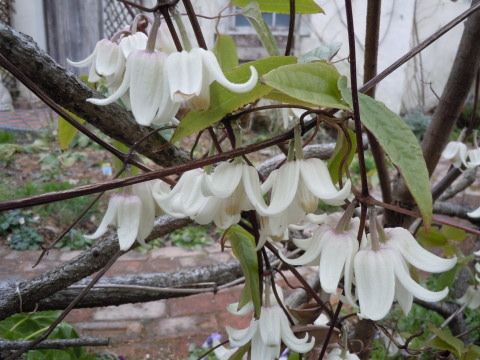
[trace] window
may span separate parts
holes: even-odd
[[[288,29],[289,25],[289,15],[285,14],[267,13],[263,13],[263,18],[266,23],[272,30],[272,31],[277,30],[283,30]],[[234,26],[238,28],[239,27],[249,27],[251,26],[247,19],[242,15],[235,16]]]

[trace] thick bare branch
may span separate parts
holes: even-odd
[[[51,57],[38,47],[36,43],[28,36],[16,31],[4,23],[0,23],[0,53],[7,58],[22,72],[39,86],[41,90],[59,105],[81,117],[89,123],[109,136],[131,146],[148,133],[151,129],[137,125],[130,113],[117,104],[113,104],[106,106],[98,106],[85,102],[87,98],[102,96],[81,82],[72,74],[55,62]],[[168,143],[159,135],[153,135],[138,147],[138,151],[162,166],[170,166],[188,161],[188,154],[183,151],[172,146],[167,146],[161,151],[157,151],[161,146]]]
[[[70,347],[87,346],[109,346],[109,339],[86,337],[82,338],[70,339],[64,339],[46,340],[36,346],[36,349],[65,349]],[[0,340],[0,351],[20,349],[29,343],[29,341],[8,341]]]
[[[61,290],[65,289],[69,286],[103,268],[117,251],[119,251],[118,241],[115,236],[111,235],[103,239],[74,259],[34,279],[17,282],[12,281],[5,284],[0,289],[2,295],[0,299],[0,320],[5,318],[15,313],[33,309],[36,303],[45,298]],[[190,220],[184,219],[177,219],[167,216],[162,216],[157,221],[151,235],[147,240],[151,240],[164,235],[176,229],[184,226],[190,222]]]

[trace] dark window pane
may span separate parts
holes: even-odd
[[[273,14],[271,13],[263,13],[263,17],[267,25],[272,26],[273,24]]]
[[[246,27],[250,26],[250,24],[246,18],[242,15],[237,15],[235,18],[235,26],[242,27]]]
[[[277,27],[288,27],[289,25],[289,15],[287,14],[276,14],[276,18],[275,25]]]

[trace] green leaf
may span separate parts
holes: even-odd
[[[238,66],[239,62],[238,57],[237,50],[234,39],[230,36],[221,34],[217,36],[217,37],[213,51],[215,54],[223,71],[228,71]]]
[[[245,279],[245,287],[249,289],[251,299],[254,306],[256,316],[258,317],[260,313],[261,302],[259,284],[259,272],[256,248],[254,237],[247,231],[237,224],[227,229],[226,236],[229,240],[232,247],[233,254],[236,256],[240,263]]]
[[[272,89],[268,86],[260,83],[251,91],[247,93],[237,93],[231,92],[215,82],[210,87],[211,102],[209,109],[202,111],[191,111],[181,121],[172,137],[171,142],[174,143],[185,137],[202,130],[214,124],[230,113],[251,102],[255,101],[269,93]],[[260,75],[262,75],[278,67],[296,62],[296,58],[291,56],[287,57],[282,56],[278,57],[270,57],[244,64],[226,73],[226,77],[231,81],[240,83],[246,81],[250,75],[250,66],[254,66]]]
[[[363,94],[359,94],[359,99],[361,120],[364,126],[373,134],[393,163],[398,168],[404,179],[407,186],[416,202],[421,213],[426,226],[430,226],[432,215],[432,198],[428,171],[426,165],[421,148],[416,137],[406,123],[397,115],[391,111],[382,103],[370,97]],[[339,82],[339,87],[344,100],[352,106],[351,92],[347,87],[347,80],[344,76]]]
[[[299,57],[299,63],[308,63],[316,61],[329,61],[337,54],[340,49],[342,44],[340,42],[336,42],[328,45],[323,45],[319,46],[304,54]]]
[[[435,282],[435,287],[434,291],[440,291],[447,287],[449,288],[453,285],[462,266],[458,264],[456,264],[453,268],[446,272],[439,274]]]
[[[297,99],[292,97],[277,90],[273,89],[270,93],[267,94],[264,98],[276,101],[287,104],[297,105],[304,106],[311,108],[315,108],[317,106],[316,105]]]
[[[469,346],[462,357],[462,360],[476,360],[480,359],[480,347],[472,344],[472,345]]]
[[[62,150],[67,150],[70,145],[78,131],[78,130],[62,117],[58,116],[58,139],[59,145]],[[68,113],[81,124],[85,124],[85,120],[79,117],[72,113]]]
[[[280,55],[277,43],[273,35],[265,21],[262,15],[260,8],[256,2],[251,2],[243,9],[243,14],[255,30],[263,46],[267,52],[271,56],[276,56]]]
[[[340,75],[334,66],[325,62],[316,62],[318,63],[300,64],[295,64],[283,66],[271,71],[263,77],[264,81],[271,87],[300,100],[323,107],[328,107],[340,109],[349,109],[350,107],[343,100],[337,85]]]
[[[332,156],[328,162],[328,168],[333,181],[336,184],[339,180],[340,168],[342,164],[342,160],[345,159],[343,166],[342,173],[348,168],[354,157],[356,150],[356,138],[355,133],[351,130],[347,130],[351,146],[349,150],[349,143],[343,132],[340,133]]]
[[[448,240],[459,241],[463,241],[467,239],[467,235],[465,231],[451,226],[446,225],[442,225],[441,231]]]
[[[426,230],[425,227],[421,227],[417,233],[417,240],[425,247],[431,248],[432,247],[442,247],[448,244],[447,239],[443,233],[438,229],[433,227]]]
[[[431,343],[433,347],[442,350],[446,350],[450,352],[455,355],[456,355],[457,359],[461,358],[464,351],[465,347],[464,343],[460,340],[452,335],[448,330],[441,330],[437,328],[432,325],[429,326],[430,331],[434,333],[436,337]]]
[[[270,12],[286,14],[290,13],[290,0],[233,0],[233,4],[237,6],[244,7],[253,2],[257,2],[262,12]],[[297,14],[305,14],[324,13],[323,9],[312,0],[296,0],[295,9]]]

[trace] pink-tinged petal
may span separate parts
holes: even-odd
[[[315,337],[310,337],[308,333],[302,338],[297,338],[290,328],[290,324],[285,314],[282,312],[279,313],[281,333],[282,342],[288,347],[291,351],[299,353],[307,353],[312,349],[315,344]]]
[[[108,229],[108,225],[116,225],[116,218],[118,209],[121,205],[123,201],[122,197],[114,195],[110,198],[107,209],[103,218],[99,226],[93,235],[85,235],[84,237],[88,239],[96,239],[100,237],[105,234]]]
[[[480,207],[472,211],[467,213],[467,215],[471,218],[480,218]],[[479,254],[479,255],[476,256],[480,256],[480,249],[479,251],[478,250]]]
[[[90,98],[86,101],[96,105],[107,105],[112,103],[116,101],[122,97],[126,93],[130,86],[130,81],[131,69],[132,65],[128,60],[127,62],[126,69],[124,75],[123,80],[118,88],[110,95],[106,98],[100,99]],[[90,82],[90,75],[89,80]]]
[[[165,65],[166,70],[168,74],[169,89],[171,100],[176,102],[180,102],[188,100],[195,96],[199,96],[202,88],[203,74],[203,70],[202,61],[200,57],[191,52],[191,53],[184,51],[170,54],[167,58]]]
[[[273,307],[262,307],[259,322],[259,330],[261,338],[263,343],[269,346],[275,346],[280,345],[281,341],[281,329],[277,311],[275,311],[277,308],[281,310],[277,305]]]
[[[230,343],[232,347],[240,347],[244,345],[250,341],[256,332],[258,327],[258,321],[252,319],[250,324],[248,328],[242,329],[236,329],[226,326],[226,331],[228,335]]]
[[[314,195],[327,204],[338,206],[343,204],[345,199],[347,199],[351,192],[351,184],[348,179],[341,190],[337,190],[334,185],[330,176],[327,165],[322,160],[313,158],[314,159],[302,160],[300,162],[300,172],[305,185]]]
[[[393,263],[396,279],[401,283],[403,287],[415,297],[421,300],[429,302],[436,302],[441,300],[445,298],[448,294],[448,288],[443,289],[442,291],[436,292],[431,291],[423,287],[416,282],[412,279],[408,270],[402,262],[400,255],[393,251],[392,252],[393,255],[389,258]]]
[[[124,198],[123,203],[118,207],[117,216],[117,231],[120,249],[120,250],[125,251],[129,249],[133,245],[138,234],[140,224],[141,208],[142,207],[141,200],[136,196],[129,196]]]
[[[119,45],[122,51],[124,58],[127,59],[130,54],[134,51],[139,50],[145,50],[146,48],[148,38],[143,32],[137,32],[133,34],[125,37],[121,39]]]
[[[214,196],[220,198],[226,198],[231,196],[238,186],[242,178],[243,168],[243,164],[237,163],[222,162],[214,169],[213,173],[207,175],[203,178],[202,191],[205,196]]]
[[[368,250],[360,250],[356,255],[354,259],[354,271],[356,282],[357,295],[359,299],[360,312],[359,316],[370,319],[375,321],[384,318],[390,310],[394,299],[395,289],[395,276],[391,256],[392,251],[386,249],[382,249],[378,251]]]
[[[161,53],[152,53],[145,51],[136,51],[130,55],[128,60],[131,65],[130,97],[132,112],[136,120],[140,125],[149,126],[156,117],[163,97],[168,95],[163,93],[162,82],[164,74],[163,67],[165,55]]]
[[[447,271],[454,267],[457,261],[456,257],[445,259],[435,255],[421,247],[411,233],[407,230],[398,226],[397,228],[386,228],[385,232],[388,238],[387,245],[394,248],[401,253],[405,260],[417,268],[427,272],[436,273]]]
[[[191,51],[196,55],[201,57],[203,62],[203,66],[206,68],[210,82],[217,81],[221,85],[229,90],[233,92],[240,93],[251,91],[256,85],[258,81],[258,73],[256,69],[252,66],[250,66],[250,70],[251,74],[249,79],[244,83],[233,83],[228,80],[225,76],[214,54],[210,51],[205,50],[198,48]]]

